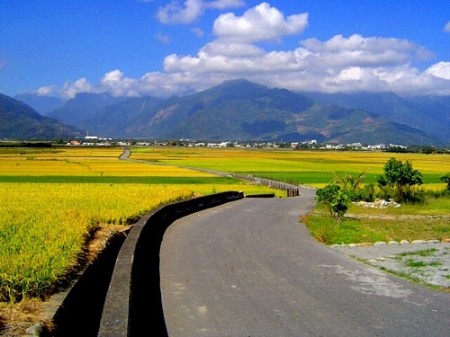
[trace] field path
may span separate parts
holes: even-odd
[[[131,152],[130,151],[129,149],[125,148],[123,149],[124,151],[119,158],[121,160],[128,160]]]
[[[300,197],[290,198],[258,199],[248,198],[187,216],[173,223],[166,232],[161,248],[161,286],[165,319],[169,336],[174,337],[205,336],[209,337],[270,336],[346,336],[350,337],[371,336],[446,336],[450,330],[450,294],[436,292],[394,277],[351,259],[339,252],[314,241],[303,224],[299,224],[299,215],[307,213],[314,205],[314,191],[302,189]]]

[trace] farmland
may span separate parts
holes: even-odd
[[[249,174],[321,188],[330,182],[336,175],[347,173],[357,176],[362,172],[366,173],[365,183],[376,183],[377,175],[383,174],[384,164],[392,157],[409,162],[423,174],[424,184],[420,187],[429,193],[440,193],[446,186],[439,178],[450,170],[450,156],[444,155],[406,154],[374,152],[343,152],[271,150],[209,149],[153,149],[137,149],[131,157],[155,162],[198,167],[242,174]],[[428,196],[422,204],[405,204],[401,208],[385,209],[364,209],[351,205],[348,213],[356,213],[361,219],[346,218],[339,227],[319,204],[313,213],[303,219],[313,236],[318,240],[328,244],[385,241],[405,239],[409,240],[422,239],[445,239],[450,237],[450,228],[447,220],[450,215],[450,199]],[[409,215],[408,221],[399,221],[396,217]]]
[[[317,187],[325,186],[332,178],[334,173],[348,172],[356,174],[365,171],[367,175],[366,182],[376,182],[376,174],[382,174],[384,164],[392,154],[371,152],[325,152],[278,150],[249,150],[229,148],[221,149],[170,147],[132,148],[131,161],[118,160],[123,151],[119,148],[43,148],[0,148],[0,291],[0,301],[17,301],[25,297],[44,297],[53,291],[59,280],[68,276],[79,262],[88,239],[99,228],[128,225],[145,213],[163,204],[195,196],[230,190],[241,190],[248,194],[268,192],[267,188],[248,184],[229,177],[219,177],[206,172],[188,169],[192,167],[270,178]],[[439,190],[445,187],[438,177],[449,171],[449,155],[396,154],[397,159],[408,160],[424,174],[425,190]]]
[[[235,179],[218,177],[210,174],[167,165],[163,166],[119,160],[122,149],[98,149],[76,148],[42,149],[1,148],[0,156],[0,301],[17,301],[27,297],[44,297],[54,291],[58,282],[69,276],[83,258],[82,252],[91,235],[100,228],[128,225],[147,212],[163,204],[199,195],[228,190],[242,190],[248,193],[260,193],[268,189],[263,187],[241,183]]]
[[[424,188],[430,190],[439,190],[444,188],[445,184],[440,181],[440,177],[450,170],[450,155],[405,154],[378,152],[311,151],[267,150],[219,149],[197,148],[193,149],[185,148],[136,148],[132,154],[132,158],[167,164],[202,168],[242,174],[253,174],[260,177],[267,177],[321,188],[332,180],[335,174],[348,173],[356,175],[362,172],[366,173],[365,183],[376,183],[376,176],[383,173],[383,166],[391,156],[403,161],[409,160],[415,169],[420,170],[424,176]]]

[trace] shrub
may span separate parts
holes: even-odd
[[[335,174],[335,178],[334,178],[333,182],[340,186],[345,192],[351,201],[357,201],[362,199],[362,195],[361,186],[366,175],[364,171],[356,177],[350,173],[346,173],[342,175]]]
[[[440,180],[446,183],[446,186],[443,192],[444,195],[450,195],[450,172],[449,172],[444,175],[440,177]]]
[[[333,184],[330,184],[321,189],[318,189],[316,193],[317,201],[326,205],[328,208],[331,216],[340,220],[341,220],[348,208],[348,202],[349,198],[348,194],[337,185]]]
[[[378,184],[382,190],[381,193],[385,197],[391,197],[398,202],[406,202],[410,201],[415,202],[423,200],[423,193],[419,190],[416,189],[416,185],[421,185],[423,182],[423,178],[421,172],[413,169],[411,164],[409,161],[403,162],[394,158],[390,158],[384,167],[385,174],[377,177]]]
[[[377,193],[375,184],[371,183],[369,184],[364,186],[360,191],[359,196],[359,200],[362,200],[370,202],[370,201],[374,201],[376,194]]]

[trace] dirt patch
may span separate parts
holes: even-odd
[[[128,231],[132,226],[116,225],[108,224],[110,225],[102,225],[96,226],[95,230],[91,231],[90,237],[86,242],[84,252],[84,258],[88,263],[92,263],[97,258],[99,254],[106,246],[111,237],[119,233],[123,233]]]
[[[36,323],[42,323],[48,327],[52,327],[51,321],[45,318],[46,308],[45,302],[37,299],[26,299],[18,303],[0,303],[0,335],[9,336],[22,336],[27,328]]]

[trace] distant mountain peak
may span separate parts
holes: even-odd
[[[417,144],[419,138],[421,144],[436,145],[450,143],[449,129],[450,121],[448,99],[417,99],[401,97],[389,92],[381,93],[326,94],[320,93],[298,93],[282,88],[271,88],[243,79],[227,81],[200,92],[179,97],[172,97],[165,99],[150,97],[114,97],[108,94],[98,94],[86,93],[78,95],[59,109],[54,111],[51,116],[78,127],[107,137],[122,138],[175,139],[184,138],[210,140],[255,140],[278,141],[305,141],[313,139],[320,141],[339,143],[352,143],[357,142],[373,144],[378,143]]]
[[[260,85],[243,78],[239,78],[241,79],[235,79],[227,80],[215,86],[216,87],[229,87],[243,85],[247,85],[265,87],[261,85]]]

